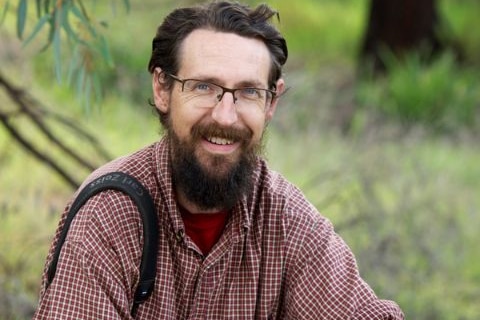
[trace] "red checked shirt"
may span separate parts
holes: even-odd
[[[149,189],[155,201],[159,219],[159,246],[154,294],[138,308],[137,319],[360,319],[366,320],[385,319],[403,319],[403,314],[395,302],[378,299],[368,285],[360,278],[353,254],[344,242],[334,231],[331,224],[307,201],[300,191],[278,174],[268,169],[265,162],[259,159],[255,175],[255,187],[235,207],[222,235],[208,255],[204,256],[191,239],[186,235],[181,215],[175,199],[168,162],[168,144],[163,140],[132,155],[118,159],[94,172],[90,179],[110,171],[120,170],[135,176]],[[75,217],[64,245],[53,283],[45,290],[44,284],[34,319],[131,319],[130,312],[132,301],[139,275],[139,267],[142,248],[142,223],[136,207],[127,195],[109,189],[91,198]]]

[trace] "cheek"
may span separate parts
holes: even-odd
[[[181,103],[175,105],[171,104],[171,110],[170,115],[172,128],[179,137],[184,138],[188,138],[190,134],[192,127],[203,119],[207,113],[208,110],[200,108],[190,108]]]
[[[264,130],[266,122],[265,114],[263,113],[250,113],[250,114],[243,116],[245,124],[253,133],[253,141],[257,141],[261,140]]]

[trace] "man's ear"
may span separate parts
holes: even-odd
[[[276,96],[269,107],[266,111],[266,120],[267,122],[271,120],[272,119],[279,101],[280,96],[284,93],[285,89],[285,84],[284,80],[281,78],[277,81],[276,86]]]
[[[152,85],[154,102],[156,107],[160,112],[164,113],[168,113],[170,95],[170,91],[167,85],[166,80],[166,76],[164,72],[163,72],[161,68],[157,67],[154,71],[152,75]]]

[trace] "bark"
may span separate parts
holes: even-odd
[[[382,56],[386,50],[401,58],[406,53],[415,50],[419,52],[428,60],[444,49],[444,45],[441,41],[438,32],[440,24],[436,0],[371,0],[369,20],[364,39],[361,51],[362,63],[370,64],[374,71],[384,71],[386,67]]]

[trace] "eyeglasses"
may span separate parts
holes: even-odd
[[[220,85],[203,80],[191,79],[183,79],[171,74],[166,74],[174,80],[182,84],[182,91],[189,96],[189,98],[194,99],[198,102],[206,107],[214,107],[217,103],[221,101],[225,93],[228,92],[232,94],[234,103],[237,107],[249,108],[256,107],[263,109],[269,106],[272,102],[276,95],[276,92],[272,90],[252,87],[236,88],[233,89],[224,87]]]

